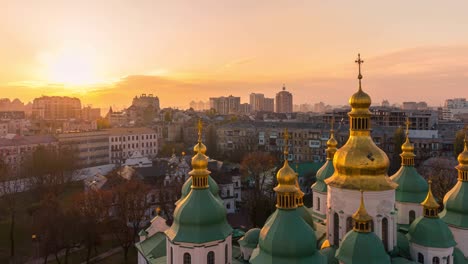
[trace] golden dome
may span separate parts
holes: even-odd
[[[353,94],[349,100],[349,104],[350,104],[352,108],[356,109],[369,108],[371,104],[371,99],[369,95],[363,91],[361,87],[359,87],[359,91],[354,94]]]
[[[276,176],[278,184],[274,189],[276,192],[289,193],[296,193],[298,188],[296,186],[297,173],[289,166],[288,160],[287,158],[289,153],[288,150],[288,143],[289,135],[287,131],[287,129],[285,129],[284,135],[285,139],[285,143],[284,154],[285,158],[284,163],[282,168],[278,171]]]
[[[302,192],[302,190],[300,188],[298,178],[296,177],[295,185],[297,189],[296,195],[297,193],[298,198],[303,198],[304,196],[304,192]]]
[[[206,169],[208,165],[208,157],[200,152],[199,152],[192,158],[192,162],[191,162],[193,170],[202,169]]]
[[[351,97],[350,103],[353,108],[349,114],[350,122],[350,135],[347,143],[335,153],[333,160],[335,170],[333,175],[324,181],[329,185],[337,188],[370,191],[378,191],[396,189],[397,185],[388,177],[387,173],[390,162],[386,153],[379,148],[373,141],[370,135],[370,112],[368,108],[370,105],[370,98],[367,94],[363,92],[360,84],[359,91]],[[359,71],[359,83],[362,77]],[[355,62],[362,63],[360,58]]]
[[[202,154],[206,154],[207,148],[202,142],[198,142],[194,147],[193,149],[195,153],[198,153],[199,150]]]
[[[337,140],[334,137],[333,130],[330,135],[330,137],[328,141],[327,142],[327,147],[330,148],[336,148],[338,144]]]
[[[432,193],[432,180],[429,180],[428,183],[429,184],[428,193],[426,198],[421,204],[424,208],[424,216],[426,217],[435,218],[433,217],[438,217],[438,209],[440,206],[438,202],[437,202]]]
[[[414,152],[414,147],[412,143],[411,144],[408,137],[407,137],[405,142],[404,143],[401,148],[403,152],[412,152],[410,153]]]
[[[466,139],[464,141],[464,149],[458,156],[458,158],[457,158],[460,165],[468,165],[468,143]]]

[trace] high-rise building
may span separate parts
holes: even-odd
[[[140,97],[136,96],[135,97],[132,102],[132,106],[134,106],[138,108],[146,108],[151,106],[152,107],[156,110],[160,110],[160,104],[159,99],[157,96],[153,96],[153,94],[142,94]]]
[[[54,96],[42,96],[42,97],[34,99],[32,109],[32,114],[33,118],[47,120],[57,120],[76,119],[80,118],[81,114],[81,102],[78,98]]]
[[[263,95],[265,94],[255,93],[251,93],[250,96],[250,101],[251,111],[254,112],[260,111],[269,112],[273,112],[274,110],[274,99],[272,98],[267,98]]]
[[[287,91],[286,90],[285,86],[283,85],[282,91],[276,94],[276,112],[279,113],[292,113],[293,111],[293,97],[291,93]]]
[[[210,98],[210,108],[214,109],[218,114],[226,115],[227,114],[235,114],[239,113],[240,107],[240,97],[236,97],[231,95],[227,97],[214,97]]]

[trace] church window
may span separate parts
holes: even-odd
[[[225,248],[225,264],[228,264],[228,246],[226,243]]]
[[[213,251],[210,251],[207,255],[207,264],[214,264],[215,262],[215,255]]]
[[[409,224],[410,224],[414,221],[416,217],[415,215],[415,211],[414,210],[410,210],[412,211],[409,211]]]
[[[232,204],[228,203],[226,205],[227,209],[230,209],[231,205]]]
[[[424,263],[424,257],[422,253],[418,253],[418,263]]]
[[[388,241],[389,236],[388,231],[389,231],[388,224],[388,220],[387,218],[383,218],[382,221],[382,238],[385,250],[388,251]]]
[[[184,253],[183,258],[183,264],[191,264],[191,255],[188,253]]]
[[[339,217],[337,213],[335,213],[333,219],[333,244],[337,246],[339,245]]]
[[[170,255],[170,260],[171,262],[169,263],[173,264],[173,249],[171,246]]]
[[[439,257],[433,257],[433,262],[431,263],[436,264],[440,264],[440,260]]]
[[[320,211],[320,197],[317,197],[317,210]]]

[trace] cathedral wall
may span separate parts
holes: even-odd
[[[410,224],[410,211],[414,211],[414,216],[413,221],[419,217],[423,215],[423,209],[422,205],[413,203],[408,203],[396,202],[397,216],[397,223],[400,224]]]
[[[457,242],[457,246],[456,247],[460,249],[467,258],[468,256],[468,230],[466,229],[462,229],[454,227],[449,225],[449,229],[451,230],[455,240]]]
[[[332,245],[339,244],[348,231],[352,229],[352,216],[360,206],[360,191],[356,190],[351,190],[336,188],[329,185],[327,200],[327,235],[328,239]],[[392,190],[374,192],[370,191],[364,192],[365,207],[369,215],[373,217],[373,230],[379,238],[386,237],[386,247],[387,251],[391,251],[396,244],[396,234],[397,230],[396,226],[395,203],[395,191]],[[383,231],[387,230],[383,236]]]
[[[313,212],[317,214],[325,216],[324,217],[323,221],[324,220],[326,219],[327,209],[327,193],[313,192]]]
[[[167,239],[166,248],[167,264],[184,264],[184,254],[189,253],[191,259],[191,263],[207,263],[207,257],[211,250],[214,254],[215,264],[220,264],[231,263],[232,259],[232,238],[230,234],[225,240],[219,241],[210,242],[202,244],[180,243],[173,244],[169,239]],[[227,258],[228,262],[225,262],[226,256],[226,247],[227,249]]]
[[[440,264],[453,264],[453,247],[449,248],[437,248],[425,247],[417,244],[411,243],[410,244],[410,253],[413,260],[418,263],[431,264],[433,263],[433,259],[434,257],[438,257],[440,261]],[[419,254],[422,254],[424,261],[420,263],[420,259]]]

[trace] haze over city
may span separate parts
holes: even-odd
[[[346,104],[349,94],[356,89],[357,83],[354,61],[357,51],[365,55],[365,62],[363,66],[364,86],[376,104],[387,98],[392,104],[407,101],[425,101],[434,106],[442,105],[446,97],[466,97],[468,74],[468,34],[462,34],[468,26],[468,2],[464,1],[424,1],[424,9],[420,8],[421,2],[394,1],[390,2],[360,1],[345,2],[331,1],[143,1],[3,1],[0,13],[0,55],[3,65],[0,69],[0,86],[2,97],[19,98],[26,102],[42,95],[66,95],[79,97],[83,103],[105,108],[111,105],[117,108],[130,105],[132,96],[140,93],[155,94],[160,98],[162,107],[172,106],[186,108],[191,100],[207,100],[210,96],[235,95],[247,103],[249,92],[260,92],[272,97],[284,84],[295,96],[294,104],[321,102],[337,105]]]

